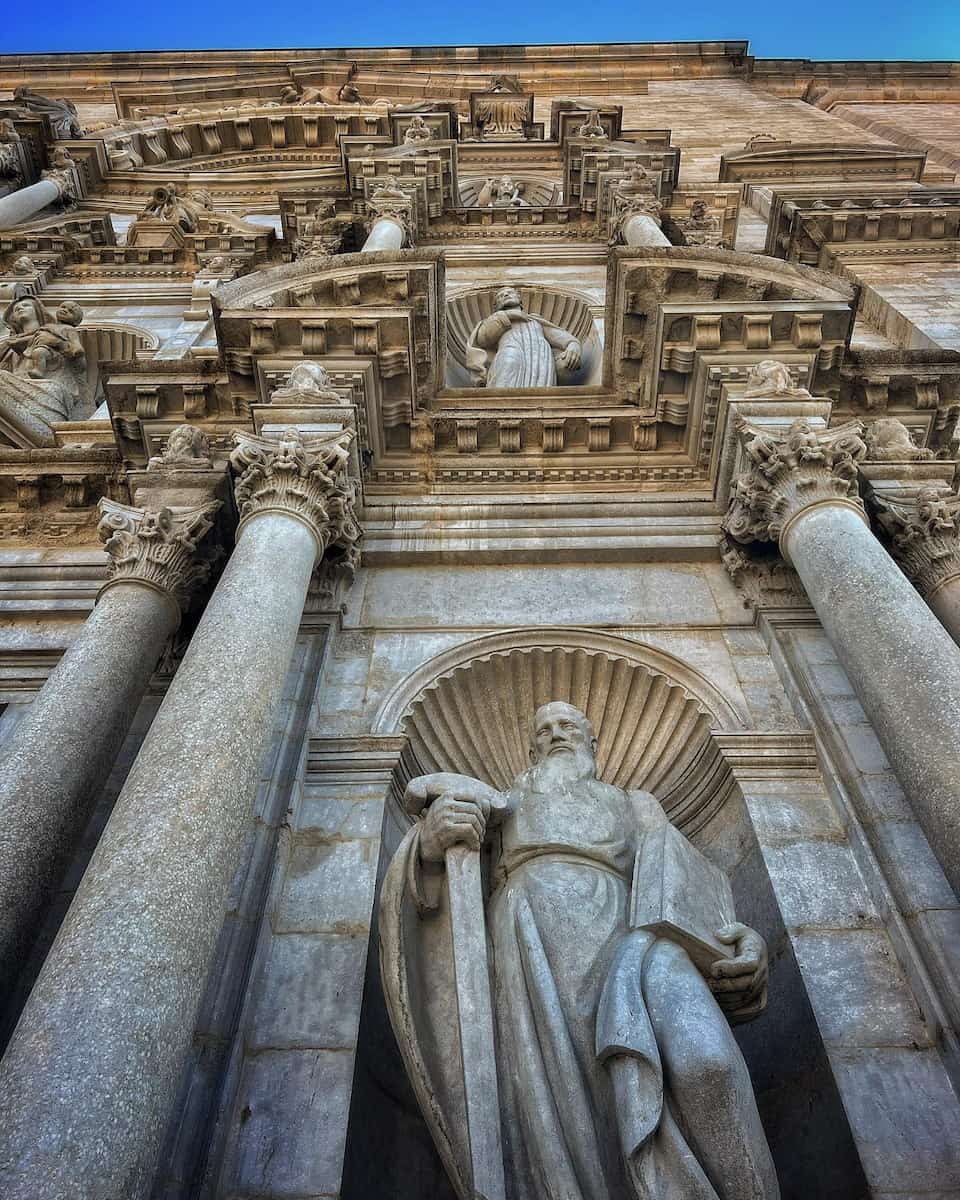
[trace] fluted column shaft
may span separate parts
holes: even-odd
[[[28,220],[50,204],[56,201],[62,193],[61,187],[52,179],[42,179],[37,182],[16,190],[0,198],[0,229],[8,229]]]
[[[110,574],[92,614],[0,751],[0,988],[6,995],[13,988],[67,864],[127,732],[166,641],[180,623],[180,600],[206,571],[194,559],[195,543],[207,532],[219,503],[187,511],[186,517],[174,517],[170,510],[150,511],[104,502],[106,511],[100,528],[110,556]]]
[[[329,487],[347,455],[341,449],[321,468],[298,440],[266,452],[267,441],[247,438],[245,472],[236,490],[242,516],[239,540],[142,747],[0,1067],[0,1193],[8,1200],[48,1195],[67,1200],[114,1197],[135,1200],[149,1194],[155,1161],[189,1045],[275,713],[291,658],[312,570],[334,529],[353,520]]]
[[[960,650],[870,530],[857,491],[856,459],[863,457],[864,445],[851,427],[818,431],[798,420],[785,438],[770,437],[769,432],[740,427],[755,468],[737,479],[725,525],[728,532],[742,542],[757,537],[778,541],[783,555],[793,565],[933,848],[953,886],[960,891]]]

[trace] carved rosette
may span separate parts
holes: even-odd
[[[136,508],[102,498],[99,505],[101,515],[98,534],[110,559],[107,580],[100,592],[123,582],[136,582],[156,589],[174,601],[180,611],[186,609],[193,591],[210,577],[211,558],[199,551],[199,545],[212,526],[222,502],[213,501],[199,506],[181,509],[159,508]]]
[[[920,488],[913,497],[899,495],[896,500],[873,491],[871,504],[886,535],[891,555],[924,598],[928,598],[936,589],[951,579],[960,577],[960,498],[941,488]]]
[[[863,427],[856,421],[830,429],[817,429],[808,420],[796,419],[786,433],[774,433],[741,418],[736,427],[753,468],[735,478],[723,530],[738,542],[779,541],[786,525],[803,510],[823,503],[841,503],[863,514],[864,510],[858,489],[857,463],[865,456],[865,446],[860,436]]]
[[[345,549],[359,542],[360,530],[355,514],[356,484],[347,474],[348,450],[353,435],[349,430],[326,436],[305,436],[292,427],[275,439],[238,433],[234,435],[236,447],[231,456],[231,465],[238,476],[235,491],[240,517],[238,537],[246,523],[258,515],[270,512],[284,514],[307,524],[318,541],[318,560],[328,548]]]

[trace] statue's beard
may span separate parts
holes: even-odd
[[[593,751],[588,747],[582,746],[578,748],[559,750],[549,754],[536,765],[535,771],[536,785],[540,791],[555,787],[565,787],[595,777],[596,767]]]

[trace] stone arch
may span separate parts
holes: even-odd
[[[555,698],[573,703],[589,716],[598,734],[598,767],[601,778],[625,789],[644,788],[654,792],[675,824],[689,834],[701,829],[722,805],[730,791],[731,777],[719,758],[711,730],[741,730],[746,724],[737,707],[700,673],[667,653],[611,635],[578,629],[547,629],[511,631],[483,637],[441,654],[414,672],[388,696],[375,724],[378,733],[404,733],[407,739],[396,780],[399,790],[413,775],[445,769],[480,778],[503,790],[528,762],[528,720],[537,706]]]

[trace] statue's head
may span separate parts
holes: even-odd
[[[497,310],[506,309],[522,309],[522,302],[519,291],[514,287],[510,286],[506,286],[499,289],[496,294],[495,302]]]
[[[570,770],[578,777],[595,775],[595,760],[597,741],[590,721],[579,709],[565,702],[555,701],[541,706],[534,715],[531,727],[531,758],[536,764],[555,763],[563,774]]]
[[[4,314],[4,322],[16,333],[31,333],[43,327],[47,320],[47,315],[40,301],[32,297],[25,297],[10,304]]]

